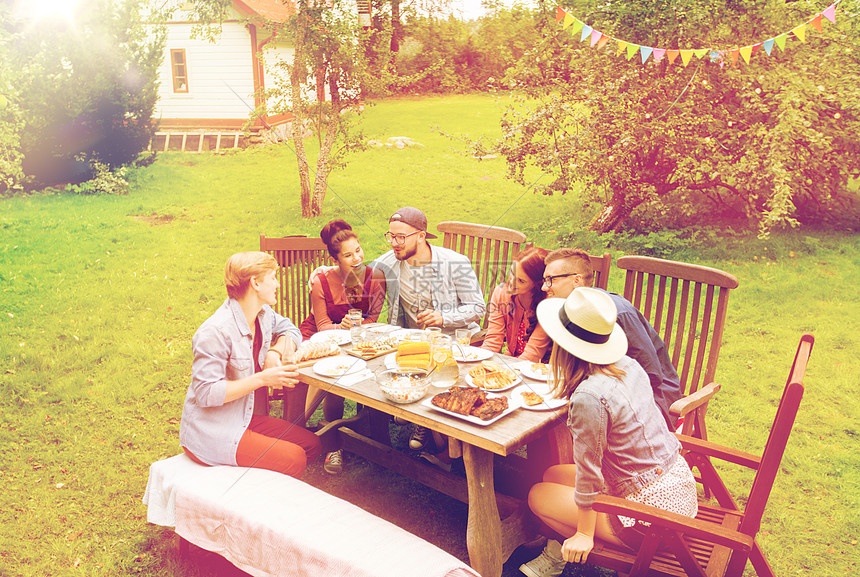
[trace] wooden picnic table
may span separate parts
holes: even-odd
[[[422,401],[409,404],[396,404],[385,399],[373,377],[349,386],[340,386],[338,379],[321,376],[315,373],[311,366],[299,370],[302,382],[364,405],[363,416],[373,420],[370,437],[357,432],[350,426],[341,426],[337,429],[344,449],[443,492],[468,504],[466,539],[470,565],[484,577],[500,577],[504,563],[516,547],[531,538],[526,525],[528,514],[527,504],[522,500],[496,493],[494,483],[494,455],[509,456],[528,444],[528,465],[542,472],[546,466],[571,457],[559,453],[565,444],[557,440],[568,434],[566,426],[566,408],[537,411],[520,408],[489,425],[476,425],[425,406]],[[462,455],[466,472],[465,488],[463,479],[392,448],[388,436],[388,416],[397,416],[447,436],[449,440],[449,452],[453,458]],[[512,365],[521,361],[505,355],[496,354],[493,359],[502,364]],[[369,369],[376,371],[384,364],[384,356],[366,361]],[[460,385],[466,385],[464,378],[473,363],[460,363]],[[446,389],[431,386],[425,399]],[[536,382],[525,378],[524,382]],[[511,390],[501,393],[510,395]]]

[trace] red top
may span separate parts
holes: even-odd
[[[316,276],[312,282],[311,295],[312,313],[301,323],[300,330],[305,340],[318,331],[342,328],[340,324],[350,308],[359,308],[363,314],[363,323],[376,322],[383,306],[385,294],[385,280],[382,274],[369,267],[365,267],[365,275],[363,284],[352,287],[345,287],[339,273],[339,267],[334,267]]]

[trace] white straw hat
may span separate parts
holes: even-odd
[[[601,290],[587,287],[581,287],[575,289],[566,299],[558,298],[545,299],[538,304],[537,315],[540,325],[555,343],[576,357],[595,364],[611,364],[621,359],[626,353],[628,345],[626,336],[621,327],[616,323],[617,309],[610,296]]]

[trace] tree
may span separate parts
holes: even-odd
[[[18,71],[14,67],[2,66],[0,70],[0,195],[20,187],[24,177],[22,166],[23,156],[21,151],[20,134],[23,125],[18,100],[17,86],[19,85]],[[5,62],[12,61],[8,45],[15,32],[10,24],[12,20],[10,11],[7,5],[0,4],[0,61]]]
[[[733,64],[728,52],[695,58],[685,67],[679,58],[673,65],[668,58],[642,65],[640,51],[628,59],[624,46],[619,55],[614,39],[600,50],[555,24],[555,5],[544,3],[543,40],[509,72],[508,80],[525,98],[522,105],[509,108],[502,118],[504,138],[494,145],[507,160],[510,177],[524,184],[526,167],[538,166],[545,174],[534,188],[548,195],[583,189],[588,200],[600,206],[589,227],[604,232],[629,227],[650,228],[724,222],[755,224],[764,235],[775,226],[849,218],[857,226],[856,195],[849,192],[848,183],[860,161],[858,20],[825,24],[821,32],[810,28],[804,43],[789,38],[784,50],[774,46],[769,57],[762,50],[749,61]],[[790,30],[824,8],[814,3],[748,0],[619,1],[567,3],[567,12],[608,36],[646,47],[745,47]],[[845,0],[839,10],[857,12],[858,0]]]
[[[19,64],[17,71],[17,105],[23,125],[19,133],[24,170],[39,186],[60,181],[80,181],[89,178],[91,165],[96,162],[115,167],[132,162],[147,147],[154,129],[152,115],[157,97],[157,68],[163,55],[163,35],[151,35],[146,23],[152,21],[143,14],[144,0],[94,0],[78,4],[71,20],[60,17],[31,21],[22,16],[7,25],[14,27],[14,36],[6,48],[8,60]]]
[[[360,145],[360,139],[352,128],[355,115],[360,112],[362,93],[380,84],[387,75],[388,58],[379,56],[378,51],[388,51],[389,42],[386,36],[363,31],[359,26],[348,0],[321,2],[313,0],[297,0],[295,13],[280,32],[279,37],[292,42],[294,51],[292,63],[281,63],[288,70],[289,86],[279,85],[267,92],[268,101],[288,101],[292,118],[292,138],[296,153],[300,180],[302,215],[306,218],[320,215],[328,186],[328,178],[331,170],[340,164],[348,151]],[[313,183],[304,142],[304,129],[307,120],[315,126],[320,141]],[[308,99],[307,84],[327,88],[329,100],[323,101],[313,96]],[[278,112],[277,106],[270,106],[269,112]]]

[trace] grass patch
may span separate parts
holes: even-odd
[[[316,234],[330,218],[343,217],[356,226],[369,256],[383,253],[387,217],[401,205],[416,205],[426,210],[432,227],[441,220],[466,220],[521,229],[539,246],[556,247],[567,234],[592,252],[609,245],[613,253],[655,250],[663,256],[714,266],[736,274],[741,287],[732,294],[718,378],[725,386],[708,414],[712,439],[751,451],[761,449],[800,332],[813,331],[817,340],[809,369],[807,394],[763,523],[762,544],[778,575],[842,576],[856,573],[860,486],[860,417],[858,413],[860,244],[856,235],[800,231],[778,234],[765,241],[725,231],[700,231],[697,238],[660,235],[649,240],[598,236],[581,231],[587,218],[577,197],[535,195],[506,180],[502,160],[475,161],[458,152],[459,145],[436,132],[497,135],[500,100],[483,95],[389,100],[367,109],[364,130],[369,139],[408,135],[425,147],[402,150],[375,149],[356,154],[347,168],[332,175],[322,218],[301,220],[295,160],[288,146],[220,155],[162,154],[152,166],[132,172],[130,195],[105,197],[49,194],[4,200],[0,214],[0,439],[5,463],[0,469],[0,575],[198,575],[206,571],[176,558],[167,532],[147,525],[141,500],[150,462],[178,453],[179,416],[190,375],[190,339],[197,327],[224,300],[223,265],[230,253],[258,248],[258,235]],[[622,275],[615,269],[609,288],[621,290]],[[739,484],[750,480],[733,474]]]

